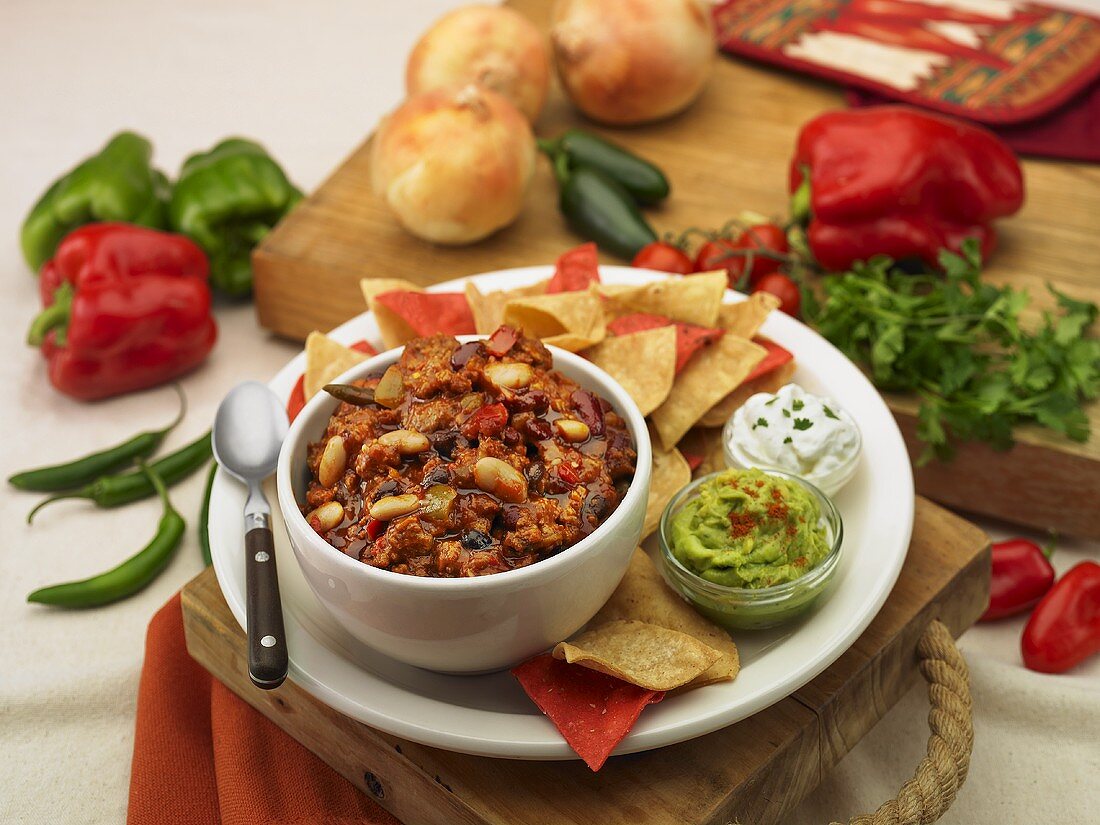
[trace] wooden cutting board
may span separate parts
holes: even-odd
[[[312,329],[327,330],[366,309],[357,285],[361,277],[401,277],[423,284],[504,268],[549,263],[579,239],[568,231],[556,210],[556,188],[548,164],[542,158],[523,213],[515,224],[479,244],[458,248],[435,247],[405,233],[370,189],[368,139],[305,201],[270,234],[254,255],[256,309],[261,325],[281,335],[302,340]],[[679,231],[690,226],[715,228],[745,209],[784,217],[788,163],[800,125],[819,112],[843,105],[838,89],[792,74],[723,56],[701,99],[683,115],[663,123],[624,130],[603,130],[583,121],[555,87],[535,131],[550,137],[575,124],[604,134],[657,162],[669,175],[674,190],[669,202],[648,214],[657,231]],[[1002,454],[981,446],[965,446],[951,465],[934,463],[915,472],[919,492],[949,505],[1063,533],[1100,538],[1100,403],[1088,407],[1095,437],[1087,444],[1077,444],[1036,428],[1022,428],[1016,449]],[[1024,162],[1029,197],[1020,214],[1001,223],[1001,246],[988,272],[989,280],[1030,289],[1037,308],[1049,306],[1048,281],[1074,296],[1100,302],[1100,166],[1036,160]],[[910,398],[889,398],[914,458],[922,450],[915,438],[915,401]],[[511,4],[547,30],[551,0],[512,0]]]
[[[248,680],[246,638],[224,601],[212,568],[184,587],[181,599],[189,653],[228,687],[408,825],[512,825],[562,823],[578,825],[722,825],[735,822],[769,825],[780,821],[919,679],[914,646],[932,619],[939,618],[956,637],[976,620],[988,602],[990,560],[988,539],[975,526],[918,497],[913,538],[902,573],[880,613],[856,643],[829,668],[791,696],[744,721],[695,740],[640,754],[611,758],[599,773],[592,773],[580,761],[528,762],[467,756],[411,743],[370,728],[328,708],[290,680],[274,691],[259,691]],[[917,765],[920,750],[911,743],[899,743]],[[863,800],[871,810],[883,800]]]

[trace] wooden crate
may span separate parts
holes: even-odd
[[[854,645],[823,673],[789,697],[742,722],[691,741],[639,754],[611,758],[599,773],[592,773],[580,761],[528,762],[468,756],[410,743],[367,727],[327,707],[290,681],[274,691],[260,691],[248,681],[246,640],[222,596],[211,568],[184,587],[182,600],[188,649],[192,656],[232,690],[409,825],[515,825],[553,823],[616,825],[717,825],[735,821],[764,825],[779,822],[895,703],[917,679],[915,645],[930,621],[938,617],[956,636],[975,621],[988,601],[990,562],[988,539],[974,526],[923,499],[918,499],[913,539],[901,574],[883,609]]]
[[[541,159],[524,212],[516,223],[479,244],[457,248],[438,247],[416,239],[400,229],[382,202],[370,191],[369,138],[300,206],[271,233],[254,255],[256,307],[261,325],[281,335],[302,340],[312,329],[328,330],[365,309],[357,282],[365,276],[402,277],[424,285],[502,268],[548,263],[579,240],[568,232],[556,209],[556,188],[548,163]],[[842,105],[839,90],[801,76],[723,56],[702,98],[683,115],[662,123],[625,130],[604,130],[584,122],[555,87],[537,127],[538,134],[552,137],[571,125],[585,125],[658,162],[668,173],[674,189],[668,203],[648,213],[658,231],[717,226],[744,209],[785,216],[788,163],[800,125],[819,112]],[[1095,435],[1088,444],[1077,444],[1037,428],[1020,429],[1018,449],[1000,454],[981,446],[965,447],[951,465],[933,464],[916,472],[917,489],[924,495],[956,507],[1062,533],[1100,538],[1100,403],[1088,409]],[[1001,245],[987,275],[991,281],[1029,288],[1037,307],[1049,306],[1048,281],[1076,297],[1100,302],[1100,166],[1038,160],[1024,162],[1028,199],[1019,215],[1001,222]],[[889,401],[915,458],[922,449],[915,439],[915,401],[892,397]],[[512,0],[510,4],[547,29],[550,0]]]

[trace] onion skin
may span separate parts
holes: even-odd
[[[526,118],[510,103],[497,93],[472,84],[459,88],[439,89],[412,97],[382,121],[373,140],[371,155],[372,186],[386,201],[403,227],[415,236],[437,243],[458,245],[475,242],[512,222],[519,214],[535,167],[536,151],[534,138]]]
[[[712,72],[716,56],[715,32],[709,6],[700,0],[557,0],[553,9],[551,39],[558,76],[568,96],[583,113],[595,121],[611,125],[633,125],[665,118],[685,109],[699,96]]]
[[[497,6],[473,5],[457,9],[441,17],[420,39],[410,55],[406,68],[406,90],[410,96],[437,88],[475,83],[498,92],[510,101],[532,122],[536,120],[546,101],[550,79],[549,53],[543,37],[530,21],[514,10]]]

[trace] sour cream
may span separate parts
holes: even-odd
[[[727,465],[742,468],[779,469],[805,479],[828,495],[834,495],[854,474],[861,449],[861,437],[858,427],[849,414],[833,401],[807,392],[797,384],[788,384],[775,393],[759,393],[750,397],[730,418],[722,432]]]

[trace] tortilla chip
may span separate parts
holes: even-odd
[[[525,334],[541,339],[543,343],[576,352],[598,343],[604,339],[606,332],[602,303],[595,291],[590,290],[583,292],[571,292],[516,298],[509,301],[504,308],[503,323],[522,329]]]
[[[307,337],[305,346],[306,366],[304,374],[303,389],[305,402],[310,399],[328,383],[353,366],[367,359],[368,356],[343,345],[321,333],[314,331]]]
[[[727,284],[725,270],[662,279],[642,285],[613,290],[601,289],[601,293],[607,297],[606,303],[609,314],[615,317],[637,313],[648,313],[664,315],[674,320],[682,321],[706,327],[716,327],[721,303]]]
[[[441,333],[448,335],[474,334],[475,330],[474,319],[465,295],[461,293],[431,293],[419,291],[397,290],[375,294],[368,302],[380,329],[384,344],[388,348],[400,346],[415,338]]]
[[[702,426],[711,427],[722,427],[730,416],[754,394],[762,392],[775,393],[780,388],[790,382],[795,370],[795,365],[792,354],[781,348],[783,354],[776,354],[769,346],[779,347],[768,340],[758,339],[759,343],[769,351],[765,358],[750,374],[744,383],[704,414],[698,423]]]
[[[668,399],[652,413],[650,419],[662,445],[670,450],[690,428],[712,407],[739,386],[766,354],[765,349],[747,340],[726,333],[720,339],[697,355],[676,378]]]
[[[515,298],[535,296],[545,294],[548,282],[542,281],[529,286],[506,290],[483,293],[471,282],[467,282],[465,288],[466,298],[474,318],[476,333],[481,334],[491,334],[503,323],[504,308],[509,301]]]
[[[639,407],[643,416],[653,411],[666,399],[673,385],[675,373],[677,332],[671,325],[632,334],[610,337],[584,352],[584,356],[618,381]]]
[[[644,689],[591,669],[569,664],[547,653],[539,655],[516,667],[511,671],[531,699],[555,726],[569,745],[594,772],[599,770],[615,747],[630,731],[644,708],[663,699],[665,693]]]
[[[681,321],[674,321],[664,316],[645,313],[635,313],[615,318],[606,325],[610,334],[620,336],[670,325],[676,328],[676,356],[675,373],[679,373],[698,350],[718,339],[723,333],[722,329],[704,327]]]
[[[657,529],[662,512],[674,495],[691,481],[691,470],[684,456],[676,449],[665,451],[654,449],[649,493],[643,530],[643,538],[649,535]]]
[[[598,253],[596,243],[589,242],[568,251],[560,256],[557,260],[554,274],[547,285],[546,292],[550,294],[565,292],[587,290],[591,285],[601,283],[598,268]]]
[[[554,657],[610,675],[649,690],[666,691],[687,685],[714,664],[723,654],[690,635],[653,624],[630,620],[616,620],[587,631],[567,642],[559,643],[553,650]]]
[[[732,335],[748,339],[753,338],[771,311],[779,306],[779,299],[770,293],[758,292],[752,294],[745,300],[735,303],[723,304],[720,308],[717,325]]]
[[[614,621],[627,620],[644,622],[690,635],[723,655],[686,687],[690,688],[734,679],[739,670],[739,657],[736,645],[726,632],[700,615],[666,584],[650,557],[640,548],[636,548],[624,577],[608,601],[588,624],[589,629]]]

